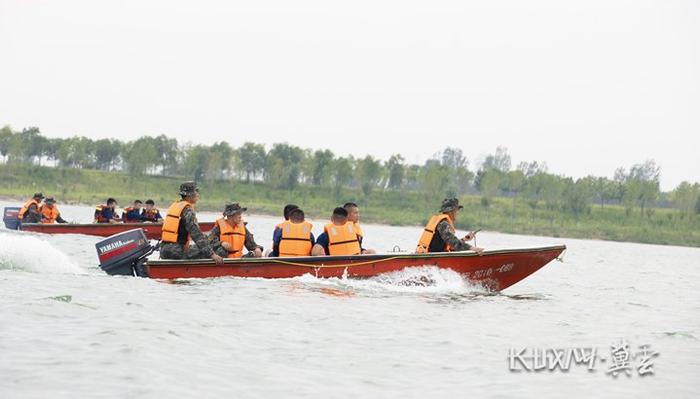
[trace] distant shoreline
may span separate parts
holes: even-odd
[[[638,212],[626,212],[623,207],[614,205],[592,206],[584,213],[577,216],[554,207],[544,201],[534,205],[529,202],[505,197],[493,197],[485,207],[482,196],[462,194],[459,198],[464,207],[456,226],[460,230],[482,229],[488,231],[509,234],[585,239],[694,247],[700,247],[700,214],[683,220],[674,209],[651,208],[643,216]],[[302,207],[309,218],[326,221],[333,208],[349,201],[359,203],[361,210],[361,220],[365,223],[399,226],[423,226],[429,217],[437,212],[441,197],[436,195],[427,198],[424,193],[396,190],[375,191],[366,196],[360,189],[343,187],[339,190],[301,185],[293,190],[279,189],[261,182],[223,181],[205,181],[200,184],[201,198],[196,209],[203,211],[220,212],[225,203],[235,201],[248,208],[251,214],[281,218],[284,204],[293,203]],[[55,197],[59,203],[92,207],[103,202],[109,197],[115,197],[122,206],[130,204],[133,199],[153,199],[161,211],[177,198],[177,187],[186,178],[147,175],[135,177],[122,172],[110,172],[88,169],[76,169],[0,164],[0,198],[22,204],[33,193],[39,191]]]

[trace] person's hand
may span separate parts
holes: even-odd
[[[212,256],[212,258],[218,266],[224,263],[224,258],[214,253]]]
[[[232,245],[228,242],[222,242],[221,245],[224,249],[230,252],[232,251]]]
[[[254,257],[258,258],[261,257],[262,257],[262,251],[260,247],[256,247],[254,250]]]
[[[469,250],[476,252],[479,256],[482,256],[484,252],[484,249],[479,247],[473,247]]]
[[[464,236],[463,241],[469,241],[473,240],[475,236],[475,232],[474,231],[470,231]]]

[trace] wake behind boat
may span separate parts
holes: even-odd
[[[186,260],[149,260],[145,258],[155,250],[139,228],[101,241],[96,246],[102,269],[110,275],[134,275],[159,279],[171,279],[227,277],[289,278],[310,274],[320,278],[342,277],[351,278],[366,278],[411,267],[430,266],[453,270],[471,281],[494,291],[500,291],[524,279],[560,256],[566,247],[562,245],[532,248],[483,251],[481,256],[473,252],[451,252],[414,254],[396,253],[369,255],[266,258],[248,258],[226,259],[221,266],[208,259]]]

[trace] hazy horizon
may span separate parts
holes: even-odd
[[[545,161],[551,172],[576,177],[591,175],[612,177],[614,169],[653,159],[661,166],[661,186],[666,192],[684,180],[700,182],[700,32],[700,3],[688,1],[655,2],[597,1],[572,4],[553,1],[445,2],[357,2],[349,6],[309,1],[289,5],[282,1],[177,3],[161,1],[108,4],[85,1],[31,2],[0,0],[0,115],[0,125],[10,124],[15,129],[36,125],[47,137],[83,136],[129,140],[145,134],[165,134],[181,141],[210,144],[224,139],[236,147],[246,141],[264,143],[287,142],[307,148],[327,148],[342,155],[389,157],[392,153],[403,153],[408,163],[422,163],[447,146],[462,148],[474,171],[481,159],[499,146],[507,147],[515,165],[521,161]]]

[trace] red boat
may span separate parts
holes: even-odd
[[[39,224],[21,224],[21,230],[49,234],[78,234],[107,237],[130,230],[139,228],[144,231],[148,239],[161,239],[161,233],[162,223],[125,223],[109,224],[105,223],[85,224]],[[213,228],[214,222],[199,222],[200,229],[204,232],[208,232]]]
[[[524,279],[558,257],[567,247],[557,246],[523,249],[494,250],[486,251],[480,256],[473,252],[459,252],[416,254],[399,254],[278,258],[251,258],[227,259],[224,265],[216,265],[212,260],[148,260],[144,266],[147,277],[160,279],[205,278],[230,276],[241,277],[276,278],[291,278],[309,273],[320,278],[336,277],[363,278],[416,266],[432,266],[454,270],[473,282],[478,283],[491,290],[496,291],[502,290]]]

